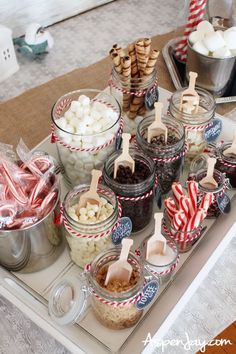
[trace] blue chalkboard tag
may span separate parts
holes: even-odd
[[[229,197],[225,192],[223,195],[219,197],[218,195],[217,200],[217,204],[220,210],[223,214],[226,214],[230,212],[231,208],[231,202]]]
[[[214,141],[218,138],[221,133],[222,129],[222,121],[218,118],[214,118],[211,125],[205,129],[204,133],[205,139],[208,143],[210,143]]]
[[[161,190],[159,184],[157,187],[156,185],[155,192],[155,197],[158,208],[161,209],[162,203],[162,195]]]
[[[113,244],[117,245],[121,243],[121,242],[124,237],[128,237],[131,234],[132,230],[132,222],[130,218],[128,217],[123,217],[120,219],[120,223],[119,225],[112,233],[112,240]]]
[[[140,300],[136,302],[136,307],[140,310],[141,310],[148,306],[153,300],[159,288],[159,284],[156,280],[152,280],[146,284],[143,290],[143,294]]]
[[[154,103],[159,101],[159,91],[157,86],[153,87],[155,88],[148,89],[145,95],[145,106],[148,111],[149,109],[149,111],[154,109]]]

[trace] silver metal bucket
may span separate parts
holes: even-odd
[[[25,229],[11,230],[4,230],[0,231],[0,264],[9,270],[14,271],[21,271],[21,273],[32,273],[43,269],[55,262],[62,252],[65,245],[62,241],[62,234],[60,226],[55,224],[55,214],[59,213],[59,195],[54,207],[49,214],[35,224]]]
[[[223,95],[229,87],[234,76],[235,68],[236,57],[222,58],[215,58],[203,55],[195,51],[189,43],[188,44],[187,54],[186,73],[187,78],[189,81],[189,77],[188,73],[191,71],[198,73],[196,84],[200,87],[205,89],[211,92],[215,97],[219,97]]]

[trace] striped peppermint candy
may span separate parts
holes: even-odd
[[[207,211],[213,202],[214,198],[214,197],[213,193],[207,193],[203,195],[200,205],[200,208],[202,208],[206,211]]]
[[[198,187],[198,182],[194,181],[189,181],[188,184],[188,195],[190,199],[189,213],[191,217],[196,211],[197,209],[197,205]]]
[[[176,212],[177,214],[178,210],[176,207],[175,201],[171,198],[169,197],[164,200],[164,204],[168,214],[171,219],[172,219],[175,214]]]
[[[187,232],[190,232],[197,228],[206,217],[207,216],[207,212],[206,210],[202,208],[198,208],[196,212],[190,219],[188,223],[185,228]]]
[[[180,210],[184,210],[183,211],[187,220],[188,216],[189,218],[190,204],[190,198],[184,195],[183,194],[180,198],[179,205]]]
[[[183,196],[183,192],[181,184],[177,182],[174,182],[172,185],[172,191],[174,195],[175,203],[176,201],[176,205],[179,209],[179,204],[181,196]]]

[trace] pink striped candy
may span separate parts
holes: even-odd
[[[196,212],[197,208],[197,204],[198,186],[198,182],[194,181],[189,181],[188,184],[188,193],[190,200],[190,205],[189,209],[190,215],[191,216]]]
[[[201,208],[199,208],[196,212],[190,219],[186,227],[186,231],[189,232],[190,232],[197,228],[205,218],[207,215],[207,211],[205,209]]]
[[[180,210],[184,210],[183,211],[187,220],[188,216],[189,218],[190,202],[190,198],[186,196],[184,196],[184,195],[180,197],[179,206]]]
[[[180,199],[183,194],[182,187],[180,183],[176,182],[175,181],[172,185],[172,191],[174,195],[175,201],[178,208],[179,208],[179,203]]]
[[[179,211],[178,210],[176,207],[174,200],[172,198],[168,198],[164,200],[164,202],[167,212],[171,219],[172,217],[173,219],[174,214]]]
[[[206,211],[208,210],[213,201],[214,196],[213,193],[206,193],[202,198],[200,205],[200,208],[202,208]]]

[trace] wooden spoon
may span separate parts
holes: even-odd
[[[133,244],[133,240],[131,239],[123,238],[122,241],[122,247],[119,259],[115,262],[109,266],[106,277],[105,281],[105,285],[106,285],[111,281],[115,279],[126,282],[128,283],[130,279],[132,272],[132,267],[130,263],[128,263],[127,259],[129,254],[130,248]]]
[[[232,155],[232,154],[236,155],[236,132],[235,130],[233,141],[231,147],[227,148],[223,153],[223,155],[227,156],[228,155]]]
[[[97,213],[97,218],[100,212],[101,202],[101,201],[100,197],[97,192],[97,188],[99,179],[101,177],[102,173],[100,170],[95,170],[95,169],[91,171],[92,178],[89,190],[81,195],[79,201],[78,205],[77,212],[79,215],[79,211],[82,207],[86,207],[87,205],[87,203],[94,204],[99,206],[99,210]]]
[[[195,72],[189,72],[189,87],[185,90],[182,92],[180,105],[180,109],[181,111],[185,110],[187,114],[188,113],[190,114],[192,113],[196,113],[198,112],[199,104],[199,96],[195,89],[196,79],[198,76],[199,75]]]
[[[158,136],[162,134],[164,134],[165,144],[167,141],[167,132],[168,134],[167,128],[162,122],[161,117],[162,115],[163,103],[159,102],[157,102],[154,104],[155,110],[155,120],[148,128],[147,135],[147,139],[148,143],[150,143],[152,138]]]
[[[218,185],[218,184],[214,178],[213,179],[214,168],[216,161],[216,159],[214,158],[208,158],[207,162],[208,164],[207,173],[206,177],[199,181],[199,184],[206,187],[207,188],[217,187]]]
[[[147,242],[146,249],[146,259],[148,260],[149,257],[154,254],[156,255],[157,254],[165,255],[166,249],[166,241],[165,237],[161,234],[161,222],[163,217],[163,213],[156,213],[154,214],[155,222],[155,229],[154,233]]]
[[[122,139],[123,143],[122,152],[120,156],[114,161],[114,180],[116,177],[119,166],[130,167],[130,168],[132,171],[133,174],[135,170],[135,162],[129,153],[129,141],[132,135],[125,133],[122,134]]]

